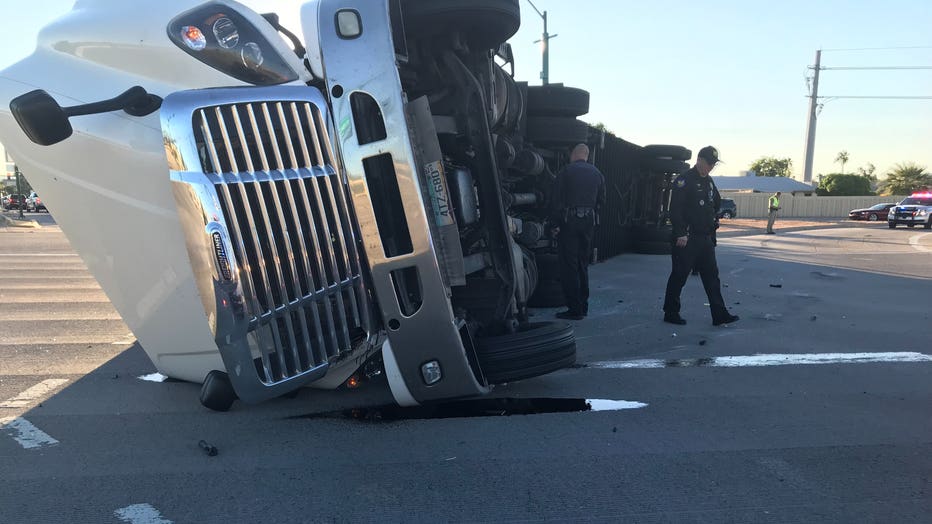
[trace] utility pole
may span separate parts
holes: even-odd
[[[820,69],[821,50],[817,50],[816,55],[813,80],[810,96],[810,101],[809,116],[807,132],[807,140],[805,154],[804,176],[803,181],[806,183],[812,183],[812,169],[813,165],[815,141],[818,107],[818,90]]]
[[[533,43],[542,43],[542,60],[543,60],[541,76],[542,84],[547,86],[549,83],[549,40],[557,37],[559,35],[549,35],[548,30],[548,20],[546,11],[541,12],[533,3],[531,0],[528,0],[528,2],[543,20],[543,32],[541,40],[537,40]]]
[[[18,167],[18,165],[14,165],[16,179],[17,193],[18,195],[22,196],[21,181],[21,173]],[[23,208],[25,205],[25,201],[23,201],[18,203],[18,219],[24,219],[24,212]]]

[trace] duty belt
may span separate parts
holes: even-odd
[[[579,206],[575,207],[571,207],[567,208],[567,216],[575,216],[581,218],[595,214],[595,209],[592,207],[586,207]]]

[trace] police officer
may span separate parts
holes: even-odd
[[[665,322],[682,325],[687,323],[680,315],[680,294],[692,267],[698,268],[711,310],[713,325],[719,325],[737,321],[739,317],[728,312],[721,293],[719,275],[715,254],[715,233],[721,198],[709,174],[719,161],[719,153],[713,146],[706,146],[699,151],[696,165],[675,179],[671,198],[670,215],[673,229],[672,270],[667,283],[663,309]]]
[[[777,211],[780,210],[780,200],[781,192],[777,192],[768,199],[768,221],[766,234],[775,234],[773,227],[777,215]]]
[[[604,175],[593,165],[587,162],[590,152],[587,145],[579,144],[571,151],[570,162],[557,176],[553,188],[553,204],[551,221],[555,226],[553,230],[558,240],[560,273],[567,310],[556,313],[557,318],[580,320],[588,314],[589,283],[588,276],[588,267],[591,256],[594,228],[598,221],[598,212],[605,199]]]

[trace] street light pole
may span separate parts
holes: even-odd
[[[548,30],[548,20],[546,11],[541,12],[534,4],[531,0],[527,1],[543,20],[543,30],[542,39],[534,42],[535,43],[542,43],[542,60],[543,60],[541,76],[542,84],[545,85],[549,84],[549,41],[559,35],[549,35]]]

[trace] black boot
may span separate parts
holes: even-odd
[[[733,323],[739,320],[739,316],[728,313],[722,316],[713,319],[713,325],[716,326]]]

